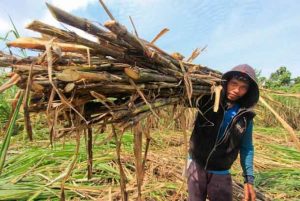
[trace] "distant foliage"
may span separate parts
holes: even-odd
[[[300,84],[300,76],[299,76],[294,79],[294,84]]]
[[[286,120],[291,127],[297,130],[300,130],[300,103],[298,98],[286,96],[287,95],[278,95],[262,91],[261,96],[268,101],[268,102],[282,118]],[[256,69],[256,74],[259,85],[270,90],[286,92],[287,94],[300,93],[300,77],[292,79],[291,76],[291,72],[284,66],[280,66],[275,72],[271,73],[270,78],[262,77],[261,75],[261,71]],[[272,113],[262,105],[258,105],[257,113],[258,113],[257,123],[263,126],[278,126],[278,121],[274,117]]]
[[[267,80],[266,81],[266,87],[269,88],[275,88],[286,87],[290,86],[291,82],[291,72],[287,70],[288,69],[284,66],[282,66],[277,70],[269,76],[271,77]]]
[[[297,84],[292,84],[294,85],[290,88],[289,92],[292,93],[300,93],[300,83],[295,83]]]

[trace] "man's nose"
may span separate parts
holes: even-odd
[[[239,93],[240,89],[239,87],[235,87],[233,90],[234,92]]]

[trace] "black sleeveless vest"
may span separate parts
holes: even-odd
[[[213,107],[214,101],[210,100],[210,97],[204,97],[199,106],[199,111],[197,116],[192,134],[190,140],[190,146],[189,153],[192,159],[198,163],[202,168],[209,170],[228,170],[236,159],[239,151],[242,138],[245,133],[248,124],[250,120],[254,119],[255,114],[252,110],[244,108],[240,108],[237,114],[231,121],[227,127],[225,131],[224,135],[220,142],[217,145],[216,142],[217,137],[224,115],[224,108],[221,103],[218,112],[213,112]]]

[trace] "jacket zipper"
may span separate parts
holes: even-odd
[[[213,152],[215,151],[217,143],[218,137],[220,133],[221,127],[219,127],[218,133],[213,147],[208,156],[206,160],[206,163],[204,168],[206,171],[208,163],[208,162]],[[219,125],[222,125],[224,121],[225,109],[223,113],[223,118],[221,124]]]
[[[238,117],[247,112],[249,111],[247,110],[244,111],[241,111],[240,114],[236,115],[226,127],[224,133],[225,131],[225,133],[222,139],[218,144],[217,141],[218,143],[218,138],[220,131],[221,127],[219,127],[219,128],[216,140],[213,148],[209,154],[206,160],[206,163],[204,168],[206,171],[208,163],[211,156],[214,151],[216,150],[217,146],[219,146],[226,138],[228,134],[227,134],[229,129],[228,128],[229,124],[231,129],[232,123],[233,125],[232,121],[233,123]],[[223,119],[220,125],[222,125],[224,120],[224,116],[223,117]],[[225,116],[225,111],[224,109],[224,114]]]

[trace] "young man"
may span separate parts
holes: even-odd
[[[243,175],[245,179],[244,190],[244,200],[255,201],[255,193],[253,185],[254,180],[253,171],[253,157],[254,153],[253,148],[252,137],[253,119],[255,115],[252,109],[258,101],[259,97],[259,89],[256,80],[254,69],[246,64],[235,66],[231,71],[224,74],[222,78],[223,84],[222,96],[218,112],[213,111],[214,100],[211,96],[203,97],[197,104],[199,111],[191,137],[190,142],[190,156],[192,160],[188,168],[188,183],[189,201],[205,201],[207,197],[211,201],[232,201],[232,182],[229,170],[240,152],[240,161],[243,171]]]

